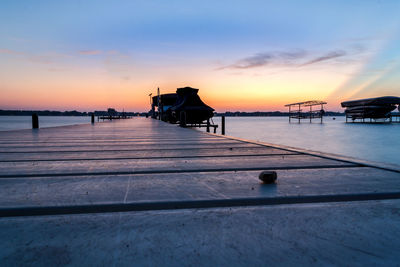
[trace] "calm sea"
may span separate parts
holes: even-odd
[[[91,119],[90,117],[78,116],[39,116],[39,124],[40,128],[52,127],[59,126],[79,124],[90,123]],[[32,116],[0,116],[0,131],[14,130],[23,129],[32,129]]]
[[[345,123],[345,117],[337,117],[334,121],[332,117],[325,117],[322,125],[316,120],[311,124],[305,121],[301,123],[289,123],[287,117],[226,117],[226,135],[252,140],[294,147],[328,153],[342,155],[366,160],[400,165],[400,123],[384,124]],[[213,122],[220,124],[221,118],[216,117]],[[216,133],[221,133],[219,128]]]

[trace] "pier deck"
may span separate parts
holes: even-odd
[[[31,130],[0,132],[0,262],[4,265],[148,265],[152,266],[179,265],[288,265],[299,264],[374,265],[378,264],[397,265],[400,259],[400,174],[398,170],[392,170],[346,159],[209,134],[150,119],[136,118],[128,120]],[[278,174],[277,184],[261,184],[257,175],[263,170],[275,170]]]

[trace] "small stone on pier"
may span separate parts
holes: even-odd
[[[275,182],[277,178],[277,173],[274,171],[263,171],[259,174],[259,178],[263,183],[270,184]]]

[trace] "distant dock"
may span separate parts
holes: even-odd
[[[98,122],[100,119],[104,121],[105,120],[110,120],[125,119],[129,119],[132,117],[130,116],[123,116],[119,115],[113,116],[109,115],[111,116],[98,116]]]
[[[351,159],[206,133],[151,119],[136,117],[129,120],[119,120],[90,124],[39,129],[0,132],[0,258],[3,266],[16,265],[148,265],[153,266],[176,265],[258,265],[348,265],[354,262],[381,265],[395,265],[399,263],[400,231],[400,169]],[[262,170],[277,171],[278,179],[276,184],[263,184],[257,177]]]

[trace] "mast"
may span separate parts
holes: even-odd
[[[157,97],[158,95],[157,99],[158,103],[157,101],[158,107],[158,116],[159,118],[157,119],[161,120],[161,116],[160,103],[161,102],[160,99],[160,90],[158,86],[157,91]]]

